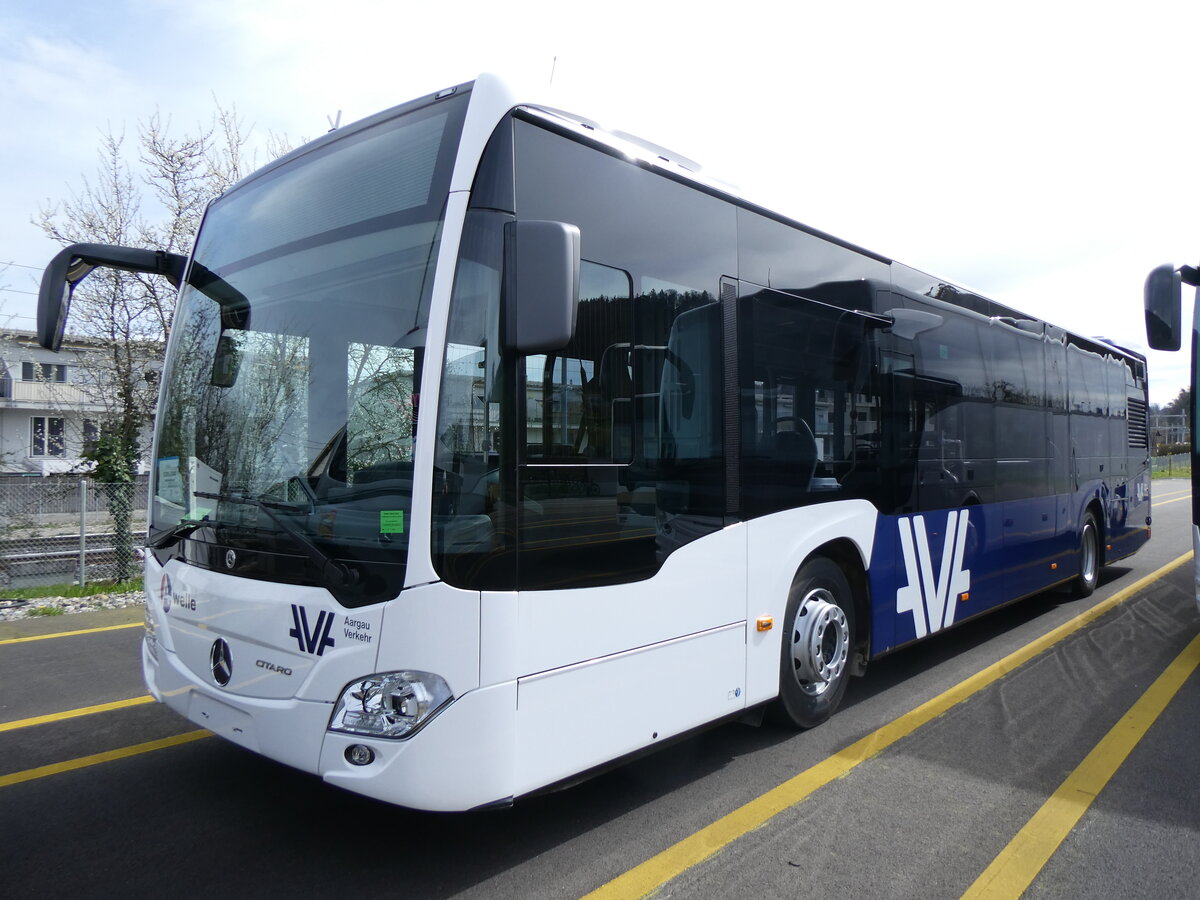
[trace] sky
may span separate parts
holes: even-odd
[[[1054,323],[1145,351],[1141,290],[1149,269],[1163,262],[1195,264],[1200,253],[1200,223],[1195,208],[1200,71],[1194,51],[1200,5],[1193,2],[921,2],[760,2],[672,4],[643,0],[415,3],[398,0],[212,0],[186,4],[168,0],[0,0],[0,325],[32,329],[37,278],[57,248],[30,219],[74,193],[95,173],[100,135],[124,132],[133,154],[138,124],[157,112],[182,134],[209,121],[216,103],[236,108],[259,142],[274,132],[295,140],[322,135],[339,113],[344,124],[489,70],[533,87],[537,98],[673,149],[760,204]],[[1151,352],[1151,402],[1169,403],[1188,382],[1185,355]]]

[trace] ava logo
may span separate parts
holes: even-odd
[[[314,653],[318,656],[322,656],[325,649],[334,646],[334,639],[329,636],[333,624],[334,614],[328,612],[320,611],[313,630],[309,630],[306,609],[293,603],[291,607],[294,623],[294,627],[289,631],[289,635],[297,640],[301,652]]]
[[[908,585],[897,590],[896,601],[897,613],[912,612],[917,637],[922,638],[954,623],[956,600],[970,589],[970,570],[963,567],[969,520],[968,510],[950,510],[945,526],[940,571],[935,579],[924,516],[898,519],[899,533]]]

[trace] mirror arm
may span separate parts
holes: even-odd
[[[65,247],[53,258],[44,272],[39,290],[38,319],[39,344],[47,349],[57,350],[61,343],[72,293],[76,286],[96,268],[105,267],[124,271],[163,276],[177,291],[181,286],[188,263],[186,256],[166,251],[98,244],[80,243]],[[249,320],[249,302],[243,294],[219,276],[199,264],[193,264],[189,282],[201,292],[213,299],[221,306],[222,328],[245,329]]]
[[[160,250],[151,250],[90,243],[80,243],[64,247],[51,261],[43,274],[39,290],[38,313],[38,344],[49,350],[58,351],[64,333],[71,296],[76,286],[96,268],[105,267],[126,271],[162,275],[178,290],[187,264],[187,257]]]
[[[102,266],[126,271],[162,275],[176,288],[180,286],[187,260],[185,256],[164,251],[121,247],[109,245],[82,243],[66,247],[56,256],[55,261],[62,260],[66,262],[66,281],[74,285],[94,269]]]

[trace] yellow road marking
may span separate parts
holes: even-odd
[[[51,639],[104,632],[125,629],[145,627],[143,622],[137,622],[118,625],[92,628],[47,634],[0,640],[0,645],[14,644]]]
[[[872,733],[763,794],[586,895],[586,900],[645,897],[688,869],[712,857],[736,839],[761,826],[781,812],[801,802],[818,789],[843,776],[862,763],[970,697],[1129,599],[1147,586],[1192,559],[1190,551],[1072,619]]]
[[[6,775],[0,775],[0,788],[92,766],[184,744],[211,736],[210,732],[203,730],[197,730],[154,741],[108,751]]]
[[[1200,666],[1200,636],[1196,636],[1157,679],[992,862],[964,894],[962,898],[1019,898],[1031,883],[1192,673]]]
[[[149,695],[137,697],[81,708],[3,723],[0,723],[0,733],[88,715],[111,711],[154,702],[154,698]]]
[[[1152,506],[1155,507],[1190,499],[1190,492],[1189,494],[1164,501],[1160,500],[1156,500],[1152,502]]]

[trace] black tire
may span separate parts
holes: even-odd
[[[779,696],[775,706],[775,719],[802,728],[815,727],[828,719],[839,705],[846,691],[855,644],[855,624],[853,596],[849,582],[841,568],[829,558],[819,557],[808,561],[797,575],[789,596],[781,643]]]
[[[1101,552],[1099,527],[1094,513],[1089,510],[1085,513],[1080,531],[1077,562],[1078,570],[1072,590],[1076,596],[1082,598],[1090,596],[1098,585],[1102,557]]]

